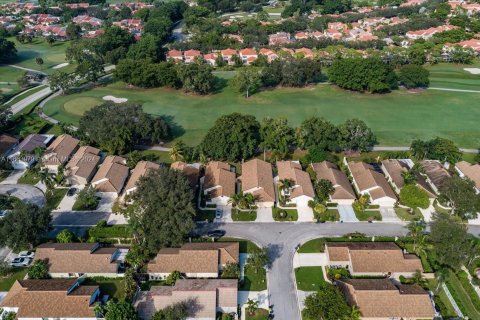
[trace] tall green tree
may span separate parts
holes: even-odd
[[[247,260],[248,265],[252,267],[256,273],[260,272],[259,271],[268,267],[270,263],[270,261],[267,248],[261,248],[261,250],[255,252],[249,255],[248,259]]]
[[[286,156],[289,151],[295,140],[295,132],[293,128],[288,125],[288,120],[285,118],[264,118],[261,125],[260,132],[261,142],[260,146],[265,150],[271,151],[276,154],[277,154],[282,158]]]
[[[135,203],[135,207],[129,218],[129,223],[135,232],[135,236],[140,243],[144,244],[147,249],[151,252],[155,252],[162,247],[182,244],[185,237],[194,227],[193,217],[195,216],[195,209],[193,205],[193,192],[188,181],[181,172],[162,167],[160,170],[147,175],[141,178],[136,191],[133,196]]]
[[[298,145],[303,148],[309,148],[314,147],[324,149],[322,150],[334,151],[338,146],[339,131],[332,123],[322,118],[317,117],[313,117],[303,121],[300,127],[298,128],[296,133]]]
[[[208,94],[213,92],[215,88],[215,78],[212,73],[213,69],[210,65],[202,62],[197,62],[195,63],[180,65],[178,70],[178,74],[181,81],[183,85],[184,90],[195,93],[203,95]]]
[[[240,69],[232,80],[232,84],[238,91],[246,96],[246,98],[255,93],[259,90],[262,84],[260,70],[255,67],[245,67]]]
[[[12,211],[7,214],[3,219],[0,219],[0,246],[7,246],[13,250],[18,251],[25,249],[30,249],[39,244],[41,239],[46,236],[49,229],[51,218],[49,209],[41,208],[34,204],[21,202],[16,204]]]
[[[447,199],[449,205],[452,209],[452,213],[463,219],[474,219],[477,217],[477,213],[480,209],[480,195],[477,194],[475,190],[475,183],[471,180],[467,178],[465,179],[458,176],[452,176],[444,181],[439,189],[441,195]]]
[[[232,113],[232,114],[221,116],[216,120],[214,125],[207,133],[200,146],[201,152],[212,159],[233,161],[237,160],[247,159],[254,155],[260,143],[260,125],[253,115],[243,115],[239,113]]]
[[[338,127],[339,131],[339,145],[345,150],[353,150],[365,152],[377,142],[376,137],[370,128],[366,124],[364,121],[357,119],[351,119],[342,124]]]
[[[468,256],[468,239],[467,226],[461,222],[459,218],[446,213],[435,213],[430,224],[430,237],[436,257],[440,265],[446,266],[454,270],[459,270],[462,265],[467,262]]]
[[[429,83],[429,71],[422,66],[413,64],[405,65],[399,68],[399,82],[407,88],[428,87]]]
[[[189,304],[193,304],[190,306],[193,310],[195,307],[195,301],[189,301],[177,303],[157,311],[150,320],[186,320],[190,314],[189,309]]]
[[[7,62],[15,58],[17,53],[17,51],[14,42],[7,40],[6,38],[0,37],[0,62]]]
[[[343,295],[336,287],[329,283],[323,282],[317,292],[310,295],[305,299],[305,305],[304,314],[308,319],[317,320],[333,320],[344,319],[349,316],[351,311]]]
[[[95,307],[95,312],[103,316],[107,320],[138,320],[139,318],[134,307],[130,302],[123,300],[118,301],[110,300],[104,306],[97,304]]]
[[[50,277],[47,264],[44,260],[37,260],[29,267],[28,272],[28,278],[31,279],[46,279],[50,278]]]

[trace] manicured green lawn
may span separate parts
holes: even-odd
[[[255,211],[251,211],[247,212],[241,211],[234,209],[232,209],[231,216],[233,221],[255,221],[257,217],[257,212]]]
[[[9,291],[12,286],[16,280],[20,280],[24,278],[26,276],[28,268],[15,268],[13,273],[9,276],[5,278],[0,278],[0,291]]]
[[[26,171],[23,175],[18,181],[18,184],[26,184],[33,185],[37,184],[40,180],[40,179],[39,175],[32,172],[33,171],[26,170]]]
[[[272,209],[272,215],[274,220],[277,221],[297,221],[298,219],[298,211],[295,209],[282,209],[275,207],[273,208]],[[284,217],[281,216],[281,212],[285,212],[286,213]]]
[[[46,198],[46,202],[47,206],[53,209],[57,208],[61,201],[65,196],[68,190],[68,188],[59,188],[53,190],[52,194],[48,193]]]
[[[16,84],[18,78],[19,79],[25,72],[25,70],[20,69],[8,66],[9,65],[2,65],[4,66],[0,66],[0,82],[10,82]]]
[[[324,252],[325,248],[325,239],[321,238],[317,238],[319,239],[314,239],[309,241],[305,243],[298,249],[298,253],[317,253]]]
[[[340,216],[338,210],[336,209],[327,209],[327,211],[319,215],[319,222],[334,221],[338,221],[340,220]]]
[[[312,267],[301,267],[295,269],[295,276],[298,290],[307,291],[314,291],[318,290],[321,283],[325,282],[322,271],[322,267],[318,266]]]
[[[174,134],[190,145],[198,144],[219,115],[237,112],[255,115],[259,121],[265,117],[283,116],[288,119],[293,126],[297,126],[308,117],[319,116],[338,124],[350,118],[359,118],[365,121],[373,130],[377,136],[380,145],[409,145],[413,139],[427,139],[438,135],[453,140],[462,147],[475,148],[480,145],[480,130],[477,120],[480,116],[480,110],[477,105],[480,94],[438,91],[428,90],[416,93],[398,90],[389,94],[379,95],[353,93],[328,85],[319,85],[303,89],[283,88],[261,92],[248,99],[244,98],[230,87],[226,87],[216,94],[207,96],[197,96],[170,89],[136,89],[127,88],[124,83],[118,82],[106,86],[72,95],[58,97],[50,101],[44,109],[45,113],[63,122],[77,124],[80,116],[66,109],[65,104],[75,104],[75,100],[81,97],[87,97],[100,100],[103,96],[110,95],[127,98],[132,102],[142,103],[145,111],[152,114],[166,116],[169,121],[174,124]]]
[[[29,91],[18,96],[11,101],[7,104],[4,105],[8,106],[11,106],[20,101],[37,92],[42,90],[46,88],[46,86],[45,85],[41,85],[34,88],[29,90]],[[24,112],[25,109],[21,111]]]
[[[380,211],[374,210],[366,210],[362,212],[354,210],[356,215],[357,219],[361,221],[368,221],[371,219],[378,221],[382,221],[382,217]]]
[[[480,312],[476,308],[468,294],[463,287],[460,281],[454,273],[450,271],[450,275],[446,283],[448,288],[450,292],[454,298],[463,314],[471,319],[480,319]]]
[[[269,311],[265,309],[257,309],[253,315],[250,315],[247,311],[246,314],[246,320],[267,320],[268,318]]]
[[[463,69],[466,68],[472,68],[479,67],[478,63],[471,65],[461,65],[446,63],[441,63],[436,65],[428,66],[427,68],[430,72],[430,86],[433,87],[447,88],[471,90],[480,90],[480,75],[475,75],[468,72]]]
[[[123,278],[113,278],[95,277],[88,278],[82,283],[85,285],[100,285],[100,290],[103,294],[107,294],[111,297],[119,300],[125,297]]]
[[[409,213],[407,209],[398,207],[400,208],[395,208],[395,211],[398,217],[404,221],[418,220],[424,218],[420,210],[417,208],[414,209],[413,213]]]
[[[256,271],[247,264],[244,270],[244,277],[243,281],[240,281],[239,286],[239,291],[262,291],[267,289],[266,269],[259,270],[257,274]]]
[[[154,162],[171,163],[172,161],[170,157],[168,152],[164,151],[150,150],[139,150],[139,151],[146,160]]]
[[[215,217],[215,210],[197,210],[197,212],[195,218],[196,221],[204,221],[208,220],[208,222],[213,222],[213,221]]]

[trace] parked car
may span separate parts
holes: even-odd
[[[18,256],[24,258],[28,258],[33,259],[35,255],[35,252],[31,251],[21,251]]]
[[[222,212],[223,214],[222,210],[218,209],[216,209],[215,217],[216,219],[220,219],[222,216]]]
[[[15,258],[10,262],[10,266],[15,267],[25,267],[31,264],[32,259],[28,258],[18,257],[16,258]]]
[[[223,230],[211,230],[213,231],[209,231],[207,234],[208,237],[220,238],[220,237],[224,236],[226,232]]]
[[[71,197],[71,196],[75,195],[75,194],[77,190],[76,188],[70,188],[67,193],[67,196]]]

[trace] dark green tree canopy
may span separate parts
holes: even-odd
[[[446,161],[453,164],[458,162],[461,159],[462,153],[453,141],[438,137],[431,140],[424,141],[420,140],[416,140],[412,141],[411,147],[412,153],[417,160],[429,159],[433,160]]]
[[[188,92],[192,92],[204,95],[213,92],[215,88],[215,78],[212,73],[213,69],[210,65],[202,62],[196,62],[198,63],[187,64],[179,66],[178,73],[180,79],[183,85],[183,88]]]
[[[397,88],[397,77],[391,66],[376,58],[349,58],[336,60],[330,68],[328,73],[329,79],[340,87],[346,89],[363,92],[367,91],[373,93],[381,93],[388,92],[393,89]]]
[[[480,209],[480,195],[477,194],[475,190],[475,183],[469,179],[464,179],[458,176],[452,176],[445,181],[441,186],[439,190],[442,196],[448,201],[449,205],[452,209],[452,213],[463,219],[474,219],[477,217],[477,213]]]
[[[156,312],[153,316],[151,320],[186,320],[189,315],[188,309],[189,305],[194,309],[192,305],[196,303],[195,301],[186,301],[184,302],[178,303],[167,307],[163,309]]]
[[[239,113],[232,113],[232,114],[221,116],[216,120],[214,125],[208,132],[201,144],[200,147],[204,155],[213,159],[234,161],[235,160],[247,159],[254,155],[259,145],[260,139],[260,125],[253,115],[243,115]]]
[[[320,285],[319,290],[305,299],[305,305],[304,314],[308,319],[317,320],[331,320],[346,319],[350,314],[350,309],[342,293],[333,285],[325,282]]]
[[[130,217],[129,223],[135,231],[142,242],[150,252],[155,252],[159,249],[166,246],[177,246],[182,244],[185,237],[194,227],[193,217],[195,216],[195,210],[193,204],[194,195],[189,183],[183,174],[180,172],[166,168],[162,168],[157,172],[153,172],[141,178],[136,191],[133,196],[136,208]]]
[[[141,140],[148,139],[154,142],[169,138],[170,134],[170,129],[167,123],[161,118],[155,118],[143,112],[141,105],[129,103],[124,103],[116,104],[112,102],[108,102],[95,107],[86,112],[80,120],[79,127],[80,132],[84,133],[87,139],[113,154],[122,154],[128,151]]]
[[[15,251],[19,251],[23,249],[30,249],[39,243],[42,238],[46,235],[49,230],[49,225],[51,220],[50,211],[45,208],[41,208],[33,204],[20,202],[15,205],[12,211],[7,214],[3,219],[0,219],[0,246],[7,246]]]
[[[330,151],[334,151],[338,148],[338,144],[339,132],[336,126],[330,122],[324,119],[316,117],[312,117],[302,122],[301,126],[297,130],[297,137],[298,145],[303,148],[307,148],[316,147],[321,149]]]
[[[294,136],[295,132],[293,128],[288,125],[288,120],[284,118],[266,118],[262,120],[262,125],[260,131],[261,140],[262,140],[261,146],[264,150],[268,150],[277,153],[282,156],[283,156],[289,152],[289,148],[293,145],[294,141]]]
[[[364,152],[374,145],[377,141],[376,137],[370,128],[369,128],[364,121],[357,119],[351,119],[342,124],[338,127],[339,131],[339,145],[345,150],[355,150]]]
[[[401,84],[408,88],[428,87],[429,83],[429,71],[422,66],[413,64],[409,65],[405,65],[399,68],[399,80]]]
[[[13,42],[6,39],[7,38],[0,37],[0,62],[6,62],[11,60],[16,57],[17,51]]]

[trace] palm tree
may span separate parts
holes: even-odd
[[[346,320],[359,320],[361,317],[361,313],[359,309],[355,304],[351,309],[350,315],[346,317]]]
[[[40,181],[46,186],[48,191],[52,190],[54,188],[55,184],[55,174],[51,172],[49,172],[48,168],[45,168],[41,170],[39,174]]]
[[[438,281],[437,285],[435,289],[434,293],[437,294],[439,290],[441,285],[447,280],[450,275],[450,270],[444,266],[442,266],[436,273],[436,274]]]
[[[409,170],[410,171],[405,171],[401,173],[401,175],[403,179],[405,184],[407,185],[414,184],[416,181],[416,177],[413,171]]]
[[[228,199],[228,203],[232,205],[232,207],[237,207],[240,203],[242,200],[243,196],[244,195],[240,193],[236,193],[231,195],[229,201]]]
[[[413,248],[415,252],[417,249],[417,245],[419,241],[425,241],[422,236],[424,236],[423,233],[425,229],[425,223],[421,220],[412,220],[407,226],[409,233],[408,233],[413,239]]]
[[[243,194],[243,197],[245,208],[251,209],[254,206],[257,199],[252,193],[245,193],[247,194]]]
[[[288,193],[292,188],[294,185],[294,181],[290,179],[283,179],[279,181],[281,185],[280,188],[284,193]]]
[[[174,162],[183,160],[184,158],[185,144],[180,140],[173,144],[169,152],[169,155],[172,161]]]
[[[257,310],[259,306],[259,301],[250,299],[247,300],[247,304],[246,311],[247,311],[249,315],[254,315]]]
[[[421,272],[422,271],[417,270],[413,275],[412,278],[413,282],[418,285],[424,287],[426,283],[426,279],[423,276]]]
[[[233,207],[237,207],[240,209],[251,209],[255,203],[257,199],[256,198],[253,194],[240,192],[235,194],[231,195],[229,201],[228,199],[228,203],[232,204]]]

